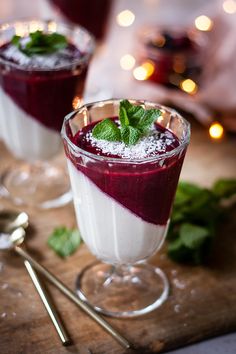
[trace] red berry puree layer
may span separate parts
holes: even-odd
[[[186,149],[185,147],[177,153],[174,151],[180,144],[179,139],[169,130],[164,128],[158,124],[154,125],[148,136],[141,138],[139,142],[132,146],[127,146],[121,142],[110,142],[93,138],[91,131],[97,122],[86,126],[73,137],[71,132],[67,130],[67,135],[74,144],[87,152],[93,154],[90,159],[84,159],[80,156],[76,157],[65,144],[65,147],[67,156],[78,170],[88,177],[99,189],[111,197],[138,216],[147,222],[158,225],[165,225],[169,218],[172,205]],[[112,160],[102,159],[102,156],[109,158],[115,158]],[[163,154],[170,152],[169,157]],[[112,118],[116,123],[118,118]]]
[[[45,55],[28,57],[22,53],[11,43],[7,43],[0,47],[0,58],[4,59],[0,64],[0,85],[4,92],[24,111],[47,127],[55,130],[60,131],[63,119],[66,114],[71,111],[73,99],[76,96],[82,96],[87,70],[87,65],[80,66],[79,64],[71,65],[84,55],[73,44],[69,44],[66,49],[50,55]],[[11,64],[17,64],[16,66]]]

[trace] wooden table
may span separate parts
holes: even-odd
[[[219,231],[215,244],[211,265],[205,268],[201,267],[180,266],[172,262],[167,258],[164,246],[160,252],[149,261],[153,264],[157,265],[164,269],[170,281],[171,291],[169,298],[163,306],[155,311],[141,318],[128,320],[108,319],[114,326],[139,348],[136,352],[143,353],[156,353],[197,341],[212,336],[236,330],[236,284],[235,280],[236,264],[236,242],[235,238],[236,222],[236,211],[229,215]],[[13,254],[0,253],[0,354],[80,353],[107,354],[121,354],[125,353],[119,345],[95,323],[71,303],[55,289],[49,285],[50,291],[71,336],[74,344],[67,348],[62,347],[51,323],[32,284],[20,258]],[[76,226],[73,207],[69,205],[56,210],[44,211],[25,208],[30,217],[31,228],[28,233],[28,246],[30,251],[38,260],[55,274],[73,290],[77,273],[85,266],[95,260],[84,244],[79,249],[74,255],[65,260],[61,260],[46,244],[47,238],[54,228],[61,225],[72,227]],[[209,187],[215,179],[222,177],[236,177],[235,162],[236,141],[235,137],[228,137],[218,142],[211,141],[206,130],[194,123],[192,138],[181,177],[201,184]],[[3,145],[0,144],[0,170],[2,171],[14,161]],[[2,198],[0,204],[0,208],[16,209],[9,200]]]

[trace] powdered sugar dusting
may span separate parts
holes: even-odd
[[[71,65],[73,60],[80,56],[80,52],[73,46],[74,50],[68,47],[60,50],[58,52],[50,54],[46,54],[40,55],[40,54],[28,56],[22,52],[14,45],[8,44],[1,52],[1,56],[6,59],[19,65],[26,68],[43,69],[53,69]]]
[[[134,145],[128,146],[123,142],[112,142],[103,140],[99,140],[93,137],[91,131],[87,132],[86,139],[91,145],[97,149],[97,155],[104,154],[108,156],[115,156],[123,158],[132,159],[142,159],[148,157],[153,157],[166,152],[167,150],[169,151],[172,144],[176,141],[170,131],[166,131],[162,133],[153,128],[148,135],[142,138]]]

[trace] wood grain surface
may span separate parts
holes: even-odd
[[[236,330],[236,211],[232,211],[227,217],[219,230],[215,243],[212,257],[208,267],[200,267],[181,266],[170,261],[165,253],[165,247],[149,261],[164,269],[169,279],[171,288],[170,296],[163,306],[150,314],[140,318],[125,320],[107,319],[137,347],[135,353],[157,353],[182,346],[209,337]],[[115,341],[85,314],[53,287],[49,286],[50,291],[74,344],[68,348],[62,347],[55,331],[23,265],[22,259],[12,253],[6,253],[0,252],[0,354],[61,354],[67,353],[98,354],[125,354],[133,351],[125,352]],[[73,206],[69,205],[56,210],[44,211],[25,207],[24,210],[29,213],[31,226],[27,234],[27,243],[29,251],[44,265],[73,290],[76,276],[83,267],[93,262],[94,258],[84,244],[79,249],[74,255],[65,260],[61,260],[48,247],[46,243],[48,236],[55,227],[62,225],[72,227],[76,226]],[[205,129],[194,125],[192,140],[186,159],[181,178],[208,186],[216,179],[220,177],[236,177],[235,162],[236,141],[235,137],[228,137],[219,142],[211,141]],[[0,170],[3,171],[7,166],[14,164],[14,160],[1,143],[0,148]],[[10,200],[2,197],[0,203],[0,209],[22,209],[13,205]]]

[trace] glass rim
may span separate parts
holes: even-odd
[[[65,127],[67,122],[71,119],[78,113],[84,109],[96,106],[98,107],[102,104],[107,104],[118,103],[125,98],[110,98],[112,99],[107,99],[89,103],[83,105],[77,109],[65,116],[62,127],[61,131],[61,135],[63,139],[65,139],[67,143],[75,152],[96,160],[123,164],[138,164],[154,162],[168,158],[176,155],[188,145],[190,140],[190,132],[191,134],[190,123],[184,118],[174,109],[171,108],[164,105],[153,102],[147,100],[127,99],[133,103],[143,104],[141,105],[149,104],[165,110],[175,114],[184,122],[186,129],[186,133],[183,139],[177,147],[172,150],[159,155],[144,158],[140,159],[135,159],[116,157],[110,157],[98,155],[87,151],[79,147],[73,143],[67,135]]]
[[[55,67],[51,68],[39,68],[23,66],[19,64],[12,62],[7,59],[0,57],[0,64],[8,65],[8,66],[23,72],[54,72],[69,69],[76,65],[87,63],[95,50],[96,44],[95,38],[88,30],[83,27],[79,25],[67,24],[62,21],[55,20],[51,20],[32,18],[28,18],[24,19],[14,20],[0,24],[0,38],[3,33],[10,28],[14,28],[17,23],[23,23],[28,24],[36,22],[41,23],[46,25],[52,23],[54,23],[66,29],[74,30],[75,34],[78,32],[81,32],[85,34],[90,38],[88,50],[86,52],[81,58],[74,59],[68,64]],[[4,44],[2,42],[1,46]]]

